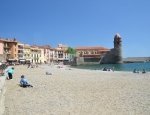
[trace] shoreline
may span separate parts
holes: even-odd
[[[148,62],[146,63],[130,63],[116,64],[98,64],[88,65],[84,65],[72,66],[72,68],[86,69],[89,70],[101,70],[105,68],[109,68],[115,71],[128,72],[133,72],[134,69],[139,70],[141,73],[143,70],[143,69],[147,71],[145,72],[150,72],[150,63]]]

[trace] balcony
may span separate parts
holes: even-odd
[[[19,45],[18,48],[19,49],[24,49],[24,47]]]
[[[5,50],[6,49],[10,49],[10,46],[6,45],[4,45]]]
[[[22,50],[18,50],[18,54],[23,54],[25,52]]]
[[[11,51],[4,51],[4,54],[11,54]]]
[[[22,54],[18,54],[18,57],[24,57],[24,55]]]

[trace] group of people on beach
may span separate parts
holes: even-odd
[[[29,87],[34,87],[30,84],[29,83],[25,76],[23,75],[21,75],[20,84],[20,86],[24,88]],[[8,75],[7,80],[9,80],[13,79],[14,69],[14,67],[10,67],[7,71]]]
[[[113,68],[109,68],[105,67],[104,66],[103,71],[114,71],[114,66]]]
[[[27,68],[37,68],[38,66],[38,64],[29,63]]]
[[[140,73],[140,72],[139,70],[135,69],[134,68],[133,73]],[[142,74],[146,73],[146,70],[144,68],[141,72],[142,73],[144,73]]]

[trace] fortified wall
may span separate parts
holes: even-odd
[[[122,39],[120,35],[118,34],[117,33],[114,37],[114,48],[112,49],[104,55],[101,57],[100,64],[116,64],[123,63],[122,54]]]

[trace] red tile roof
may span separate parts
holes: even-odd
[[[0,41],[3,42],[8,42],[17,43],[16,39],[15,38],[13,39],[6,39],[0,38]]]
[[[110,49],[103,47],[97,46],[91,47],[87,46],[89,47],[85,46],[87,47],[78,47],[74,49],[79,50],[104,50],[109,51]]]
[[[43,46],[38,46],[38,47],[47,49],[51,49],[51,46],[49,45],[45,45]]]

